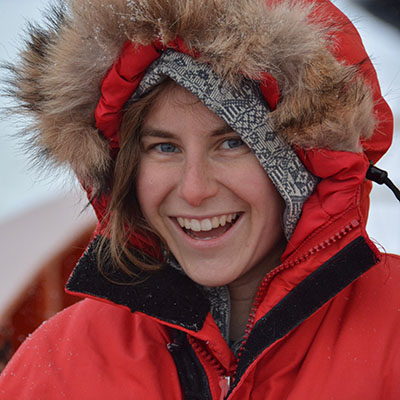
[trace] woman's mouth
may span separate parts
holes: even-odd
[[[241,214],[239,213],[230,213],[209,218],[199,219],[190,218],[178,217],[176,219],[179,225],[185,233],[192,238],[198,240],[210,240],[218,237],[222,235],[228,231],[236,222],[239,218]]]

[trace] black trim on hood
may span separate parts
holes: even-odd
[[[107,273],[107,277],[99,271],[97,263],[96,249],[100,236],[93,240],[73,271],[66,286],[67,290],[71,292],[84,294],[107,300],[127,307],[133,312],[138,311],[176,325],[196,331],[201,330],[210,308],[210,304],[200,287],[184,274],[171,267],[165,267],[158,271],[143,271],[131,265],[131,270],[137,274],[137,278],[129,278],[126,273],[115,269]]]
[[[255,325],[245,345],[238,365],[235,382],[236,386],[247,369],[265,349],[289,333],[345,288],[380,261],[361,235],[350,243],[311,274],[298,285],[262,318]]]

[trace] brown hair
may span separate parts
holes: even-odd
[[[133,264],[143,270],[157,270],[161,267],[168,255],[167,246],[163,240],[148,224],[141,211],[136,192],[136,180],[139,166],[141,151],[141,138],[143,123],[157,100],[164,94],[177,85],[173,80],[167,78],[144,97],[137,101],[131,103],[126,107],[119,132],[120,148],[114,166],[108,213],[104,220],[108,221],[106,232],[97,249],[98,263],[101,272],[105,273],[104,269],[106,265],[121,269],[129,275],[136,275],[128,265]],[[137,249],[133,252],[133,247],[129,242],[129,238],[136,233],[149,239],[155,244],[153,255]],[[156,255],[161,251],[164,256],[164,260],[159,260]]]

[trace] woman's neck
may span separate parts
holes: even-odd
[[[258,286],[258,282],[251,288],[250,285],[241,287],[240,285],[233,287],[229,286],[230,300],[231,306],[229,334],[229,341],[235,341],[241,338],[244,332],[246,325],[248,321],[251,308],[254,300],[253,301]]]
[[[228,285],[230,297],[231,309],[230,317],[229,338],[230,341],[235,341],[241,338],[245,329],[259,284],[266,274],[280,264],[280,258],[284,250],[286,243],[282,241],[282,244],[277,246],[273,254],[268,257],[268,261],[264,260],[255,266],[245,274],[233,282]]]

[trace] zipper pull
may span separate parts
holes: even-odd
[[[219,382],[219,385],[221,389],[221,395],[220,400],[224,400],[226,397],[229,391],[231,383],[231,377],[229,376],[225,376],[221,378]]]

